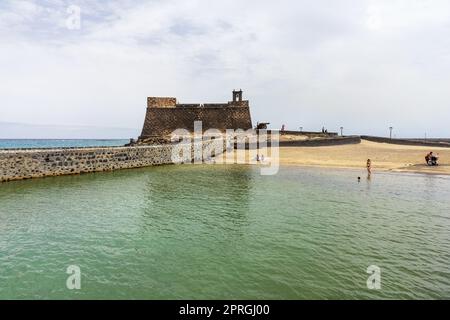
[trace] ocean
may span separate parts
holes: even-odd
[[[294,167],[282,167],[276,176],[260,176],[258,167],[242,165],[171,165],[119,171],[17,181],[0,184],[0,299],[288,299],[450,299],[450,177],[412,174],[377,173],[369,180],[356,181],[359,171]],[[69,266],[76,266],[81,271],[80,290],[67,288]],[[380,290],[368,288],[369,268],[379,267]]]
[[[120,146],[125,144],[129,142],[129,139],[0,139],[0,149],[33,148],[46,148],[69,147],[88,147],[111,146]]]

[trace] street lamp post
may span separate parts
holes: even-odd
[[[393,126],[389,127],[390,133],[390,139],[392,139],[392,135],[393,127],[391,127]]]

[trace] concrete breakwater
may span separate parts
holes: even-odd
[[[383,143],[395,144],[404,145],[419,146],[442,147],[446,148],[450,147],[450,141],[446,141],[445,139],[431,139],[427,140],[409,139],[388,138],[382,137],[371,136],[367,136],[363,135],[361,139],[374,142]]]
[[[358,144],[361,142],[361,138],[358,136],[347,136],[343,137],[337,136],[330,136],[330,137],[315,139],[304,140],[280,141],[279,144],[280,147],[311,147],[330,146],[343,145],[354,144]]]
[[[134,168],[173,163],[172,156],[174,149],[176,145],[169,144],[167,145],[135,146],[131,147],[106,147],[84,148],[65,148],[43,149],[19,150],[0,150],[0,182],[50,176],[66,175]],[[223,140],[212,140],[200,144],[191,144],[191,154],[188,160],[192,160],[196,154],[193,150],[202,150],[202,154],[216,154],[225,150],[225,146]]]

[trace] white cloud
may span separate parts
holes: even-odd
[[[284,123],[290,128],[320,129],[324,124],[332,131],[344,125],[346,132],[384,134],[390,124],[397,128],[397,135],[420,136],[427,130],[429,136],[450,136],[446,121],[449,117],[450,44],[447,35],[450,28],[450,3],[443,1],[277,1],[146,1],[77,1],[82,10],[82,29],[70,31],[65,28],[66,10],[72,1],[7,1],[0,5],[0,98],[0,121],[140,128],[145,112],[146,95],[177,96],[181,101],[192,102],[222,101],[228,99],[233,88],[242,88],[251,101],[253,121],[269,121],[277,127]]]

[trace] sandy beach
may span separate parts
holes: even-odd
[[[383,143],[379,143],[362,140],[361,144],[334,146],[312,147],[280,147],[280,164],[285,165],[315,166],[326,167],[349,168],[360,168],[365,171],[365,167],[367,159],[372,159],[372,171],[387,171],[406,172],[450,175],[450,148],[429,147],[398,145]],[[431,151],[439,156],[439,166],[430,167],[425,164],[424,156]]]

